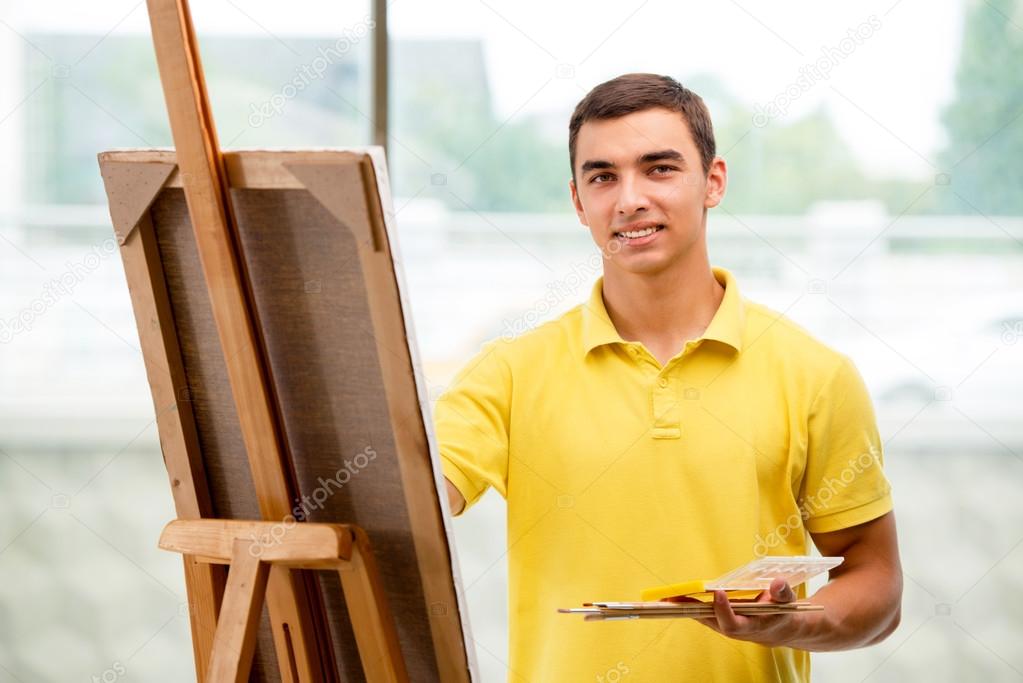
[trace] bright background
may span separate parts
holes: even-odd
[[[585,299],[599,272],[587,231],[576,222],[568,197],[567,120],[576,102],[595,84],[624,72],[669,73],[704,96],[714,116],[719,150],[731,168],[728,196],[708,218],[712,262],[733,269],[746,295],[784,313],[857,361],[875,401],[896,503],[905,576],[904,615],[900,629],[879,647],[812,657],[817,681],[1023,679],[1023,420],[1023,1],[791,3],[786,6],[689,2],[553,3],[417,2],[394,0],[391,4],[391,128],[388,147],[398,224],[419,345],[433,398],[483,341],[551,317]],[[0,497],[0,681],[181,681],[193,675],[180,559],[155,549],[158,532],[173,513],[130,303],[95,160],[101,149],[171,145],[143,2],[108,1],[0,0]],[[362,145],[370,142],[369,4],[208,1],[193,8],[223,147]],[[507,669],[505,530],[503,499],[493,492],[454,525],[483,680],[517,680]],[[348,51],[293,97],[285,84],[343,37]],[[776,117],[753,117],[782,96],[791,100]],[[73,279],[70,291],[46,298],[61,277]],[[809,70],[831,54],[827,79]],[[269,116],[256,113],[271,100],[282,104]]]

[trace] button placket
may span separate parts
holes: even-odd
[[[626,348],[633,360],[642,365],[647,372],[653,371],[655,376],[661,369],[659,365],[647,351],[642,347],[628,345]]]
[[[654,415],[653,434],[654,438],[671,439],[680,438],[681,432],[679,399],[677,395],[677,382],[672,381],[671,378],[661,375],[655,383],[652,389],[652,404]]]

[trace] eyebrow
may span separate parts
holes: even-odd
[[[638,157],[636,161],[637,165],[642,165],[657,161],[671,160],[680,162],[684,166],[685,160],[681,153],[673,149],[666,149],[658,151],[646,153]],[[600,169],[612,169],[616,167],[614,163],[606,160],[588,160],[583,163],[581,167],[581,173],[586,174],[588,171]]]

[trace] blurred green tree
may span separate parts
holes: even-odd
[[[969,214],[976,210],[991,214],[1023,214],[1023,3],[1019,0],[978,0],[970,4],[966,17],[959,63],[956,74],[956,97],[944,110],[942,119],[949,139],[939,158],[943,169],[951,176],[950,191],[941,193],[941,207],[945,212]]]

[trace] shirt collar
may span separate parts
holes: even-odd
[[[744,321],[744,307],[738,287],[731,272],[723,268],[713,267],[712,273],[725,290],[720,306],[700,339],[716,340],[729,346],[738,352],[742,350],[742,333]],[[592,350],[599,346],[612,343],[627,343],[619,334],[607,313],[602,296],[603,276],[600,276],[593,285],[589,299],[582,307],[582,338],[584,357]]]

